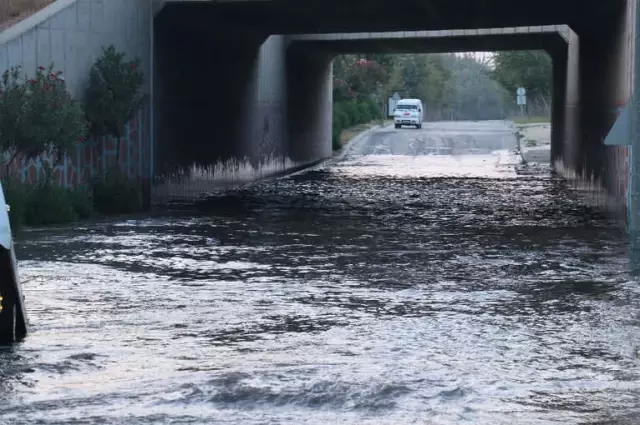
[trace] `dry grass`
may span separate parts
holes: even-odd
[[[0,0],[0,31],[18,22],[50,4],[56,0]]]
[[[352,139],[358,135],[363,132],[379,125],[381,123],[377,120],[369,123],[357,125],[353,127],[343,130],[340,139],[343,146]],[[392,121],[385,120],[384,125],[389,125]]]

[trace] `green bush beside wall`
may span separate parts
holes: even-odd
[[[12,228],[18,230],[24,226],[37,226],[63,224],[91,218],[96,213],[105,215],[133,213],[142,210],[141,201],[141,193],[137,185],[118,172],[109,172],[106,176],[95,181],[90,185],[82,185],[75,188],[64,188],[49,181],[33,184],[23,184],[16,179],[6,178],[2,180],[2,184],[6,202],[10,207],[9,215]]]
[[[362,101],[351,100],[338,102],[334,102],[333,109],[332,144],[334,150],[338,150],[342,147],[340,137],[344,130],[359,124],[367,123],[379,118],[381,113],[380,107],[371,99],[366,99]]]

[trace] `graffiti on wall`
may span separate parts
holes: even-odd
[[[628,172],[629,168],[628,159],[628,146],[615,146],[609,147],[611,160],[610,165],[610,171],[613,175],[612,182],[614,182],[613,189],[615,197],[622,200],[626,203],[629,180]]]
[[[610,149],[612,161],[610,165],[610,172],[614,173],[612,181],[615,182],[613,190],[614,190],[616,198],[623,200],[624,205],[628,208],[629,170],[629,149],[627,145],[611,146]],[[617,121],[630,99],[628,97],[623,99],[618,99],[616,103],[616,111],[615,113],[616,119]]]
[[[151,153],[149,127],[149,108],[144,106],[127,126],[125,137],[121,139],[119,161],[116,161],[117,144],[114,138],[103,138],[96,140],[91,139],[77,144],[65,157],[59,160],[54,152],[46,153],[34,159],[29,159],[19,156],[14,159],[7,171],[6,165],[10,160],[11,154],[5,152],[0,170],[1,175],[9,174],[18,178],[24,184],[34,184],[45,179],[45,168],[50,168],[53,174],[53,181],[64,187],[74,187],[88,183],[95,177],[117,164],[121,171],[132,180],[148,180],[150,176]]]

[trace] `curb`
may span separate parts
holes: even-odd
[[[351,139],[338,151],[334,151],[334,155],[332,157],[319,160],[302,167],[301,169],[279,176],[282,177],[288,177],[304,173],[322,165],[335,163],[340,161],[348,154],[352,147],[363,139],[367,137],[372,133],[383,128],[390,127],[390,125],[377,125],[358,134]]]
[[[377,125],[371,128],[360,133],[348,141],[331,159],[337,161],[341,160],[350,152],[354,145],[358,143],[363,139],[367,137],[372,133],[376,131],[387,127],[391,128],[391,124],[389,125]]]

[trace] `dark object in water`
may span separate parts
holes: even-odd
[[[0,209],[0,345],[12,344],[25,338],[28,332],[27,327],[27,319],[24,304],[24,298],[22,293],[17,271],[17,264],[14,253],[14,248],[8,214],[9,207],[4,207],[5,203],[4,197],[1,185],[0,186],[0,206],[4,206]]]
[[[19,341],[26,337],[27,331],[26,315],[24,309],[24,300],[17,274],[15,258],[12,250],[7,250],[0,246],[0,345],[11,344]]]

